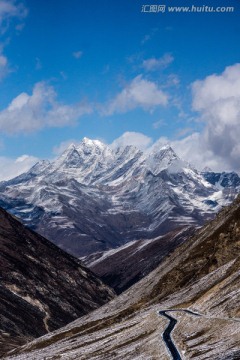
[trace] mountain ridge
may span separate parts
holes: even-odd
[[[226,174],[221,186],[206,173],[200,173],[185,161],[181,160],[170,146],[159,148],[155,145],[151,150],[144,152],[132,146],[112,148],[102,143],[98,140],[90,140],[85,137],[79,145],[70,145],[58,158],[51,162],[45,161],[38,163],[26,173],[8,181],[0,183],[0,202],[2,206],[15,215],[22,219],[24,224],[30,226],[35,230],[75,256],[85,256],[97,251],[105,251],[121,246],[130,241],[141,239],[151,239],[164,234],[180,226],[189,225],[200,226],[223,206],[228,204],[234,199],[240,188],[240,180],[238,175]],[[231,182],[230,177],[236,179]]]

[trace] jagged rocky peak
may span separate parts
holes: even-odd
[[[170,145],[171,144],[167,144],[163,146],[160,146],[157,142],[156,145],[155,143],[151,149],[151,153],[157,156],[158,154],[159,158],[166,158],[164,157],[173,158],[178,158],[177,154],[175,152]]]
[[[55,169],[63,168],[67,168],[78,167],[78,166],[81,162],[81,157],[74,144],[70,144],[64,152],[52,163],[52,167]]]
[[[41,173],[43,171],[50,165],[50,161],[46,160],[42,160],[38,162],[28,171],[32,174],[36,174],[36,175]]]
[[[140,149],[133,145],[127,145],[125,146],[120,146],[115,149],[115,153],[117,158],[127,159],[131,159],[135,157],[138,157],[143,155],[143,153]]]
[[[92,140],[85,137],[82,140],[79,145],[71,144],[66,149],[54,163],[65,163],[71,162],[75,160],[80,161],[95,155],[101,155],[107,146],[98,140]]]
[[[159,173],[163,170],[167,170],[170,172],[182,172],[183,167],[189,167],[187,163],[180,159],[172,148],[169,144],[162,146],[161,146],[157,143],[148,151],[148,155],[146,161],[148,167],[155,175]]]
[[[105,144],[98,140],[93,140],[86,137],[84,137],[81,142],[77,148],[77,150],[85,155],[98,154],[98,155],[102,153],[105,150],[106,146]]]

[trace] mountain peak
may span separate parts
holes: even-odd
[[[159,153],[160,152],[164,154],[167,154],[176,158],[178,158],[177,154],[175,152],[171,146],[170,144],[167,144],[165,145],[159,149]]]
[[[72,150],[75,150],[76,148],[75,144],[73,143],[72,143],[67,147],[66,151],[68,152]]]
[[[170,144],[167,144],[163,146],[159,149],[162,150],[168,150],[173,151],[173,150]]]
[[[89,146],[94,147],[92,146],[97,147],[95,146],[99,147],[104,148],[105,146],[102,142],[96,139],[90,139],[86,137],[84,137],[81,142],[80,145],[80,146],[82,145]]]

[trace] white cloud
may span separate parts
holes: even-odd
[[[27,171],[35,164],[39,161],[39,159],[33,156],[25,155],[23,155],[15,159],[10,158],[6,157],[0,157],[0,166],[1,170],[0,175],[0,181],[7,180],[11,179]]]
[[[157,121],[152,124],[152,127],[155,129],[159,129],[161,127],[166,125],[166,121],[162,119],[161,119]]]
[[[149,147],[152,143],[152,139],[149,137],[141,133],[137,132],[126,132],[118,138],[114,140],[111,146],[115,148],[122,146],[132,145],[138,148],[139,149],[144,150]]]
[[[115,113],[123,113],[134,109],[139,107],[149,111],[153,110],[156,106],[163,106],[167,105],[168,101],[168,95],[159,88],[157,84],[151,81],[143,79],[141,74],[130,82],[113,100],[108,103],[102,111],[102,115],[111,115]]]
[[[205,123],[205,128],[202,137],[202,148],[211,151],[216,157],[221,158],[223,168],[224,167],[231,168],[237,171],[240,171],[240,149],[239,145],[240,133],[240,64],[236,64],[226,68],[222,74],[218,75],[215,74],[207,77],[203,80],[196,81],[192,84],[193,102],[193,109],[200,113],[200,120]]]
[[[0,112],[0,130],[10,134],[24,132],[26,133],[36,131],[45,127],[60,127],[73,124],[83,115],[91,113],[92,109],[88,104],[83,103],[79,103],[72,105],[66,105],[59,103],[56,99],[57,95],[53,87],[43,82],[39,82],[34,86],[32,94],[22,93],[12,100],[8,107]]]
[[[145,60],[143,61],[142,66],[146,71],[154,71],[168,67],[174,60],[174,58],[171,54],[167,53],[160,58],[157,58],[153,57]]]
[[[75,51],[77,52],[73,52],[73,56],[77,59],[80,59],[82,57],[83,53],[82,51]]]
[[[3,33],[7,30],[9,23],[9,21],[13,18],[24,19],[27,15],[28,11],[24,5],[20,2],[12,0],[0,0],[0,32]]]

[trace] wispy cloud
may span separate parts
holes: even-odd
[[[157,84],[151,81],[144,79],[142,75],[138,75],[113,99],[102,109],[102,115],[111,115],[115,113],[123,113],[134,109],[139,107],[146,111],[150,111],[159,106],[163,106],[167,105],[168,101],[168,95],[159,88]]]
[[[57,95],[53,87],[43,82],[35,84],[31,95],[23,92],[13,99],[7,108],[0,112],[0,130],[10,134],[23,132],[27,133],[39,130],[45,127],[61,127],[73,124],[82,116],[92,112],[91,106],[84,102],[71,105],[67,105],[57,102]]]
[[[2,37],[2,42],[0,45],[0,81],[7,75],[11,72],[8,59],[4,53],[4,48],[9,41],[9,37],[4,39],[4,36],[8,29],[12,19],[23,20],[27,15],[28,11],[23,3],[12,0],[0,0],[0,34]],[[18,32],[20,30],[16,27],[21,24],[19,24],[15,27]]]
[[[27,16],[28,12],[27,8],[24,5],[24,4],[18,1],[10,0],[0,0],[0,31],[2,34],[7,30],[11,20],[14,18],[17,18],[21,20]]]
[[[193,129],[189,127],[187,127],[182,129],[181,129],[176,132],[175,137],[175,138],[179,139],[180,138],[185,137],[185,136],[190,134],[193,133]]]
[[[155,34],[158,30],[158,28],[154,28],[152,29],[151,29],[150,33],[147,34],[143,37],[141,41],[141,45],[143,45],[147,42],[152,39]]]
[[[73,57],[77,58],[75,59],[80,59],[82,57],[83,53],[82,51],[77,51],[72,53]]]
[[[6,56],[0,54],[0,80],[1,80],[8,74],[10,70],[9,71],[8,61]]]
[[[167,124],[165,120],[161,119],[157,121],[155,121],[152,125],[152,127],[155,129],[161,128],[161,127],[166,125]]]
[[[153,57],[145,60],[143,61],[142,66],[146,71],[155,71],[160,69],[164,69],[170,65],[174,60],[174,58],[171,54],[167,53],[162,56],[163,57],[157,58]]]

